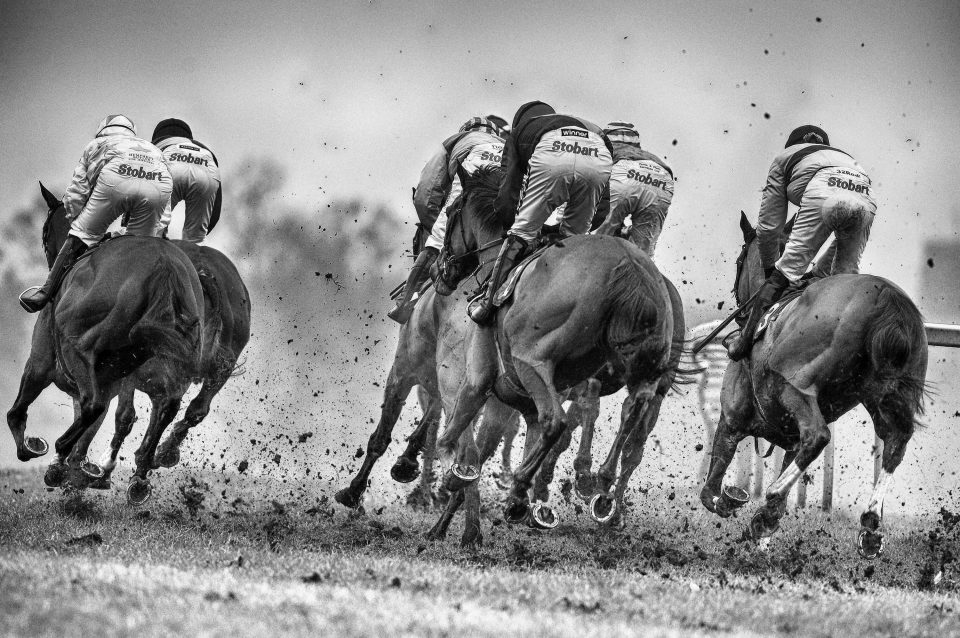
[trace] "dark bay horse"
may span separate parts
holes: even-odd
[[[766,490],[766,502],[753,518],[745,536],[757,539],[771,535],[779,526],[790,488],[819,455],[831,437],[828,425],[861,403],[871,417],[877,437],[883,440],[882,469],[862,518],[857,550],[866,558],[875,558],[882,550],[882,521],[884,496],[922,413],[927,361],[927,342],[921,313],[902,290],[886,279],[870,275],[833,275],[810,284],[796,301],[784,307],[777,319],[771,322],[747,359],[729,364],[724,377],[721,399],[722,410],[714,441],[709,473],[700,497],[706,509],[726,517],[732,512],[721,497],[721,482],[739,443],[746,436],[760,436],[786,450],[780,477]],[[764,281],[754,229],[740,216],[745,243],[735,289],[738,305],[750,297]]]
[[[101,419],[109,403],[127,377],[133,375],[136,387],[149,395],[153,404],[149,430],[135,456],[137,468],[128,490],[128,497],[135,502],[149,493],[148,471],[152,469],[156,447],[164,429],[174,419],[191,380],[200,375],[203,343],[203,294],[197,272],[185,254],[167,241],[150,237],[122,237],[108,241],[81,259],[67,275],[56,297],[37,317],[30,350],[17,397],[6,417],[21,461],[45,455],[49,448],[43,439],[25,436],[27,408],[51,382],[75,398],[75,420],[55,444],[56,456],[44,479],[56,486],[71,477],[79,481],[102,478],[103,469],[77,455],[77,443],[83,435]],[[52,262],[70,227],[60,201],[41,185],[49,210],[42,237],[48,264]]]
[[[639,426],[671,365],[673,317],[670,295],[660,273],[646,254],[628,242],[608,236],[579,236],[564,239],[552,246],[520,276],[513,297],[500,308],[494,327],[468,326],[461,343],[468,355],[459,377],[446,429],[438,441],[438,452],[446,467],[455,470],[462,435],[490,392],[523,414],[528,427],[528,452],[514,476],[514,483],[504,516],[510,522],[524,521],[529,513],[529,490],[534,476],[567,426],[561,392],[597,375],[608,364],[628,389],[620,426],[611,455],[615,463],[628,439],[646,439]],[[497,248],[505,229],[493,211],[498,181],[481,172],[474,180],[494,182],[487,188],[470,188],[471,193],[449,222],[441,271],[445,290],[452,290],[466,274],[486,274],[492,263],[483,257]],[[461,479],[479,477],[478,467],[461,470]]]
[[[179,448],[190,428],[195,427],[207,416],[214,398],[234,373],[240,356],[250,338],[251,306],[248,291],[233,262],[221,252],[213,248],[175,239],[172,243],[185,253],[197,271],[204,295],[203,349],[201,359],[202,386],[187,408],[183,417],[156,450],[155,465],[171,468],[179,462]],[[107,456],[101,464],[106,474],[89,486],[104,489],[110,486],[110,475],[115,467],[121,445],[130,432],[137,418],[134,403],[134,379],[129,379],[121,387],[118,397],[115,431]],[[91,428],[78,445],[78,454],[85,454],[98,428]]]

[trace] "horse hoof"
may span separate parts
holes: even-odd
[[[397,459],[390,472],[394,481],[401,483],[408,483],[412,482],[418,478],[420,474],[420,468],[417,462],[406,457],[402,456]]]
[[[171,445],[161,446],[154,456],[154,470],[160,467],[171,468],[177,465],[180,461],[180,453],[178,447]]]
[[[724,486],[719,497],[713,497],[714,512],[723,518],[729,517],[749,502],[749,496],[747,492],[741,488],[734,486]]]
[[[106,474],[105,470],[100,465],[84,460],[79,467],[80,473],[89,479],[96,480],[102,479]]]
[[[864,528],[859,533],[857,539],[857,547],[859,556],[869,560],[873,560],[879,557],[883,553],[884,549],[883,534]]]
[[[596,494],[591,499],[589,503],[589,509],[591,517],[599,524],[605,524],[610,522],[614,517],[617,511],[617,504],[615,499],[606,494]]]
[[[49,451],[49,447],[47,443],[43,438],[37,437],[26,437],[23,442],[22,448],[17,454],[19,461],[26,461],[43,456]]]
[[[752,518],[749,526],[744,532],[744,540],[750,540],[759,541],[770,536],[779,529],[779,521],[775,521],[772,525],[768,523],[763,515],[762,511],[758,511]]]
[[[509,491],[513,486],[513,478],[512,473],[500,473],[494,477],[494,481],[496,486],[500,489],[505,491]]]
[[[504,509],[504,518],[506,522],[513,524],[522,523],[527,517],[529,510],[529,506],[527,501],[519,499],[515,497],[510,497]]]
[[[126,490],[128,503],[132,506],[140,506],[148,501],[152,493],[153,488],[149,481],[135,477],[131,481]]]
[[[453,464],[444,476],[443,484],[446,489],[452,492],[458,491],[464,489],[472,483],[479,479],[480,475],[480,469],[474,466],[461,464]]]
[[[479,529],[473,530],[467,529],[464,533],[461,539],[461,549],[474,550],[481,548],[483,543],[483,537]]]
[[[597,492],[595,478],[591,475],[578,475],[574,482],[574,493],[583,503],[589,503]]]
[[[361,503],[361,495],[356,494],[349,488],[344,488],[335,493],[335,500],[340,504],[351,509],[358,509]]]
[[[44,482],[47,487],[59,487],[65,482],[67,470],[66,467],[63,463],[51,463],[48,467],[44,475]]]
[[[532,527],[545,530],[551,530],[557,527],[559,523],[559,516],[552,508],[545,503],[539,502],[535,502],[530,509],[530,522]]]

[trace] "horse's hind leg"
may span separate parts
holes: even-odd
[[[188,406],[182,419],[174,425],[173,429],[159,446],[155,455],[154,462],[160,466],[169,468],[178,464],[180,459],[180,447],[188,433],[190,429],[201,423],[210,411],[212,401],[230,378],[230,372],[212,378],[208,377],[204,379],[201,389]],[[232,366],[227,369],[232,371]]]
[[[574,461],[575,479],[575,489],[579,497],[587,503],[594,494],[598,493],[595,477],[592,472],[592,444],[596,421],[599,416],[599,397],[602,383],[597,379],[589,379],[586,383],[585,389],[578,395],[577,402],[580,406],[581,426],[581,436],[577,454]]]
[[[513,412],[505,428],[502,440],[501,465],[499,473],[495,478],[497,486],[502,489],[509,489],[512,484],[513,476],[512,462],[511,460],[513,443],[519,431],[519,413]]]
[[[408,439],[407,446],[391,468],[391,476],[396,482],[407,483],[412,482],[420,475],[421,471],[417,461],[417,457],[426,444],[431,428],[436,428],[440,414],[440,402],[439,398],[425,391],[420,387],[418,391],[418,397],[422,407],[423,415],[414,431]]]
[[[883,514],[884,498],[893,478],[893,474],[901,462],[914,429],[913,416],[907,408],[891,408],[892,413],[875,405],[868,404],[867,409],[874,423],[876,432],[883,442],[882,463],[867,509],[860,517],[861,530],[858,536],[858,552],[862,557],[872,559],[880,555],[883,550],[883,535],[881,529]]]
[[[818,405],[816,395],[802,392],[789,385],[784,385],[780,395],[780,403],[796,420],[800,436],[800,443],[793,460],[766,491],[766,502],[754,516],[747,534],[754,539],[759,539],[770,535],[778,529],[779,521],[786,509],[786,500],[790,490],[810,464],[819,456],[832,437]]]
[[[335,493],[335,500],[344,506],[355,509],[359,507],[371,473],[376,462],[389,446],[393,429],[398,419],[406,398],[414,384],[413,378],[408,375],[401,375],[396,369],[400,362],[398,357],[389,375],[384,394],[384,401],[381,408],[381,416],[376,428],[369,438],[365,457],[359,470],[348,486]]]
[[[135,453],[136,469],[127,490],[128,503],[137,506],[141,505],[149,499],[152,489],[147,476],[150,470],[159,467],[155,464],[156,450],[163,432],[176,416],[182,402],[182,393],[172,396],[152,397],[151,419],[143,440]]]

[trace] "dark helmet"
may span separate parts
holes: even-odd
[[[162,120],[158,123],[153,133],[152,139],[152,143],[156,144],[165,139],[172,137],[183,137],[189,139],[193,138],[192,132],[188,124],[181,120],[173,118]]]
[[[467,121],[460,127],[459,132],[465,132],[473,130],[486,130],[500,137],[504,137],[505,133],[497,124],[484,117],[474,117]]]
[[[793,130],[788,137],[784,148],[797,144],[806,143],[812,143],[828,145],[830,144],[827,133],[822,129],[813,125],[803,125]]]
[[[490,114],[486,116],[487,120],[496,125],[503,131],[508,132],[509,130],[509,123],[504,119],[494,114]]]
[[[541,101],[532,101],[522,105],[517,111],[513,119],[511,130],[516,130],[521,122],[525,122],[533,118],[538,116],[555,114],[556,112],[551,106]]]

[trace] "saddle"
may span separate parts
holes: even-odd
[[[493,300],[493,306],[499,307],[511,299],[518,281],[520,277],[528,266],[539,258],[546,250],[552,246],[560,244],[564,237],[558,233],[543,231],[546,233],[541,236],[538,244],[532,253],[526,257],[509,272],[504,282],[497,291]]]
[[[71,268],[72,270],[78,264],[95,253],[104,246],[107,242],[116,240],[122,237],[126,237],[128,235],[116,235],[108,233],[98,242],[92,246],[88,247],[75,261]]]

